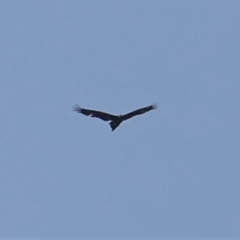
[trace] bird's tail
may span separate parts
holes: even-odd
[[[119,126],[120,122],[112,121],[109,123],[112,129],[113,132],[118,126]]]

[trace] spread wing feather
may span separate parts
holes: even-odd
[[[121,116],[122,121],[123,120],[126,120],[137,115],[143,114],[149,111],[157,108],[157,105],[156,104],[152,104],[152,105],[142,108],[136,110]]]
[[[76,104],[77,105],[73,106],[73,110],[79,113],[81,113],[87,116],[95,117],[101,119],[105,121],[111,121],[115,119],[116,119],[117,116],[116,116],[103,112],[92,110],[82,108]]]

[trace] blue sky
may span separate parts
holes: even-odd
[[[220,238],[225,239],[240,238],[240,107],[240,1],[129,1],[90,1],[54,1],[48,0],[24,1],[2,1],[0,3],[0,90],[1,111],[0,178],[0,238],[52,238],[70,238],[74,239],[97,238],[145,238],[166,239],[199,238],[203,239]],[[104,111],[114,114],[122,114],[158,102],[158,109],[125,122],[112,133],[108,123],[75,113],[71,108],[76,103],[83,107]]]

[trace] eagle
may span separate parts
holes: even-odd
[[[84,115],[98,118],[104,121],[110,121],[110,123],[109,123],[112,130],[113,131],[124,121],[129,119],[137,115],[143,114],[151,110],[157,109],[157,104],[153,104],[149,106],[141,108],[131,112],[124,115],[114,115],[107,113],[99,111],[82,108],[76,104],[77,105],[73,106],[73,111],[84,114]]]

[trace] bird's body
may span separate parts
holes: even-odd
[[[73,106],[73,110],[79,113],[81,113],[87,116],[89,116],[99,118],[104,121],[110,121],[110,125],[113,132],[121,123],[121,122],[126,120],[134,116],[139,115],[145,113],[149,111],[157,108],[157,104],[153,104],[147,107],[141,108],[137,110],[131,112],[124,115],[118,115],[120,116],[114,115],[112,115],[107,113],[94,110],[84,109],[77,105]]]

